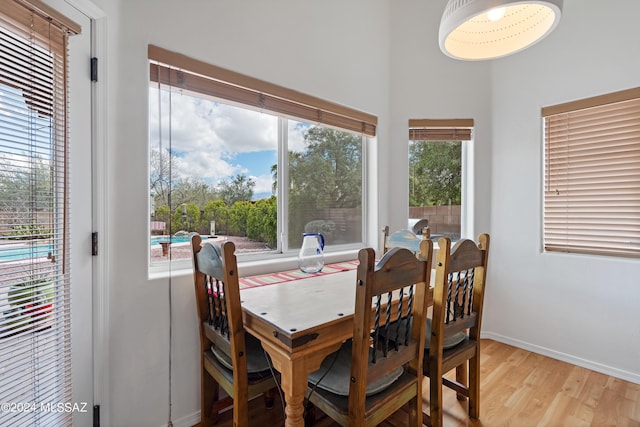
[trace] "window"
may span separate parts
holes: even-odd
[[[364,169],[367,137],[375,135],[376,117],[321,100],[150,46],[150,108],[149,167],[150,189],[150,259],[152,265],[190,257],[189,246],[185,244],[191,233],[196,232],[211,239],[234,241],[239,256],[257,258],[295,252],[301,245],[303,232],[322,232],[328,251],[362,246],[365,225],[364,196],[365,192]]]
[[[468,176],[466,171],[469,165],[467,161],[468,143],[472,138],[473,119],[436,120],[422,119],[423,120],[411,119],[409,123],[409,213],[410,223],[427,218],[432,238],[436,242],[441,237],[446,236],[457,242],[463,234],[463,228],[466,211],[467,180]]]
[[[40,404],[71,401],[71,357],[70,332],[71,312],[68,211],[69,205],[67,176],[68,164],[66,69],[68,36],[79,32],[79,26],[41,4],[30,5],[23,2],[5,1],[0,12],[0,349],[0,391],[2,403],[30,404],[39,406],[19,406],[0,411],[0,425],[65,425],[71,423],[71,413],[42,412]]]
[[[640,87],[579,101],[543,108],[542,113],[544,128],[544,250],[549,251],[632,257],[640,257]]]

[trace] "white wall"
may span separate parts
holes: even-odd
[[[492,185],[491,198],[492,247],[484,330],[494,338],[640,383],[640,321],[638,317],[640,297],[640,261],[592,256],[566,255],[541,252],[542,173],[542,143],[540,111],[542,107],[640,86],[640,32],[636,21],[640,11],[640,2],[633,0],[565,0],[563,17],[557,29],[546,39],[520,54],[494,61],[492,73],[493,113]]]
[[[391,229],[405,228],[408,211],[408,119],[424,119],[471,118],[475,120],[474,139],[473,143],[475,154],[473,179],[475,196],[473,225],[468,235],[474,237],[479,233],[489,231],[490,213],[491,171],[491,62],[463,62],[451,59],[440,52],[438,44],[438,27],[447,0],[403,0],[393,2],[391,9],[391,81],[390,92],[391,104],[390,115],[391,131],[390,144],[384,148],[388,151],[389,164],[382,166],[392,170],[385,191],[388,196],[389,216],[380,220],[383,224],[388,223]]]
[[[407,212],[407,119],[412,118],[472,118],[476,120],[474,177],[475,193],[473,234],[488,230],[493,238],[484,331],[495,338],[639,379],[640,329],[636,309],[640,294],[638,261],[540,254],[540,107],[620,89],[640,85],[640,42],[634,17],[640,13],[640,3],[635,0],[609,0],[605,9],[597,0],[565,0],[565,16],[555,33],[538,45],[515,56],[491,62],[468,63],[450,59],[438,52],[437,28],[446,0],[363,0],[314,2],[307,0],[238,1],[96,0],[108,15],[108,72],[109,262],[109,350],[110,408],[103,408],[112,426],[159,426],[168,423],[169,279],[148,280],[147,269],[147,45],[151,43],[239,72],[379,115],[378,141],[373,145],[378,171],[379,220],[372,230],[386,223],[397,229],[403,226]],[[191,277],[184,275],[172,279],[172,409],[174,426],[194,424],[199,409],[198,344]]]
[[[388,66],[388,3],[384,1],[355,0],[349,1],[249,0],[236,2],[217,0],[95,0],[108,14],[109,48],[109,177],[109,291],[110,341],[109,349],[110,407],[105,409],[111,426],[160,426],[168,423],[169,279],[147,280],[147,215],[148,195],[147,144],[148,77],[147,44],[154,44],[223,67],[380,116],[378,144],[386,143],[389,75]],[[198,338],[191,275],[181,275],[172,279],[173,341],[172,350],[172,410],[174,426],[191,425],[198,420],[199,396]]]

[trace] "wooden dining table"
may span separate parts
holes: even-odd
[[[307,388],[308,374],[319,369],[325,357],[338,349],[344,341],[352,337],[355,300],[357,271],[352,269],[331,274],[321,275],[306,275],[296,279],[272,285],[250,288],[241,290],[244,326],[247,331],[259,339],[272,360],[274,367],[281,373],[281,385],[285,398],[285,427],[304,427],[304,399]],[[433,294],[431,290],[428,295],[428,303],[432,304]]]

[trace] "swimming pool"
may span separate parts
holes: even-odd
[[[14,246],[8,247],[4,247],[0,246],[0,262],[22,260],[32,258],[38,258],[45,257],[53,250],[51,245],[37,245],[33,246],[16,247]]]
[[[190,236],[178,236],[180,237],[172,236],[163,236],[161,237],[152,237],[150,240],[150,245],[158,245],[162,242],[181,243],[185,243],[190,242]],[[209,238],[206,236],[201,236],[203,241]]]

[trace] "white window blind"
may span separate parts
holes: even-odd
[[[474,124],[474,119],[409,119],[409,140],[416,141],[468,141],[472,140],[472,135]]]
[[[70,425],[72,413],[46,410],[57,403],[71,402],[71,355],[70,332],[71,301],[69,281],[69,246],[67,178],[67,140],[66,47],[68,34],[79,33],[79,27],[38,1],[5,0],[0,11],[0,401],[5,405],[0,413],[0,425]]]
[[[545,146],[544,161],[544,247],[546,251],[551,251],[634,257],[640,257],[640,88],[628,90],[565,104],[543,108]]]

